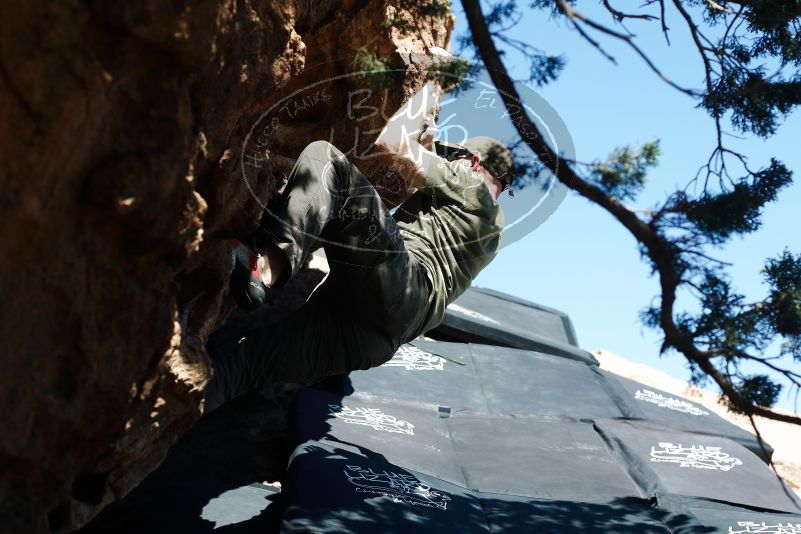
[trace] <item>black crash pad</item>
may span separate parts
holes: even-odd
[[[294,445],[310,441],[318,441],[334,446],[346,445],[357,448],[368,457],[381,457],[396,465],[440,478],[449,482],[464,485],[465,481],[452,446],[446,421],[441,416],[448,414],[431,405],[414,405],[391,399],[353,395],[342,397],[312,389],[305,389],[298,392],[293,410],[292,429]]]
[[[690,515],[697,521],[698,525],[703,532],[726,534],[801,534],[801,515],[781,514],[774,514],[743,509],[738,511],[726,510],[718,510],[707,508],[689,508]]]
[[[597,360],[588,352],[580,349],[571,323],[568,317],[561,312],[532,303],[507,294],[482,288],[471,287],[451,304],[447,308],[441,324],[427,333],[428,336],[448,341],[452,341],[494,344],[523,349],[534,350],[591,363],[597,364]]]
[[[468,344],[467,349],[470,353],[489,410],[498,413],[521,413],[548,416],[568,416],[580,419],[619,417],[624,415],[609,392],[605,377],[599,374],[596,368],[581,362],[532,351],[487,345]]]
[[[231,529],[235,526],[242,525],[265,513],[269,506],[276,506],[274,502],[281,490],[258,483],[254,483],[248,485],[229,489],[213,498],[204,506],[200,513],[200,518],[213,524],[212,529],[220,529],[224,527]],[[258,529],[254,524],[248,524],[248,528]],[[182,525],[176,525],[179,531]]]
[[[115,503],[92,522],[78,532],[82,534],[170,534],[180,532],[190,532],[194,534],[243,534],[273,532],[277,531],[282,509],[280,489],[259,483],[237,484],[221,478],[200,477],[192,472],[175,475],[171,483],[148,495],[139,494],[136,498],[128,497],[121,503]]]
[[[483,411],[488,410],[469,352],[464,343],[425,342],[415,341],[411,344],[402,345],[390,361],[380,366],[364,371],[355,371],[350,373],[350,385],[356,392],[419,402],[465,408]]]
[[[731,423],[699,404],[643,384],[604,371],[600,371],[606,378],[609,385],[618,389],[621,402],[625,404],[626,416],[646,419],[664,424],[670,427],[723,436],[738,442],[768,462],[774,450],[764,442],[762,447],[754,435]]]
[[[675,534],[694,534],[701,533],[724,534],[749,534],[753,533],[772,534],[801,534],[801,515],[788,513],[770,512],[758,509],[751,509],[711,499],[703,499],[670,494],[657,496],[657,506],[663,513],[663,520]]]
[[[637,489],[624,471],[615,461],[591,424],[530,417],[511,417],[455,413],[447,420],[458,458],[462,465],[469,488],[476,491],[557,500],[573,500],[585,502],[606,503],[619,498],[639,496]]]
[[[397,354],[386,364],[366,371],[353,372],[349,375],[354,392],[488,412],[532,414],[548,416],[567,416],[580,419],[624,416],[609,390],[606,378],[598,373],[597,368],[580,362],[536,352],[499,346],[415,340],[399,349]]]
[[[619,420],[600,420],[596,426],[646,495],[673,494],[698,497],[764,509],[791,512],[801,512],[798,503],[765,463],[750,451],[734,441],[723,437],[672,429],[649,421]]]
[[[201,418],[169,451],[162,464],[121,500],[112,503],[78,532],[82,534],[244,534],[277,532],[280,525],[282,506],[280,488],[260,482],[280,480],[284,475],[288,458],[286,413],[291,406],[284,395],[269,400],[251,396],[238,398]],[[1,522],[0,532],[5,532]]]
[[[489,532],[478,499],[465,489],[426,475],[403,468],[381,459],[369,459],[348,448],[331,446],[321,443],[307,442],[296,449],[290,460],[284,491],[287,506],[283,519],[281,532],[350,533],[426,533],[439,534],[450,532],[485,534]]]
[[[548,500],[484,493],[477,493],[491,532],[497,534],[535,533],[540,534],[563,534],[569,532],[583,533],[636,534],[668,534],[668,530],[660,520],[660,513],[648,506],[647,502],[638,498],[618,499],[609,503],[590,503],[567,500]]]

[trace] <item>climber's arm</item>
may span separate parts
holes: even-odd
[[[427,171],[433,160],[434,155],[422,147],[412,151],[406,150],[402,152],[383,144],[379,144],[372,147],[369,153],[360,158],[358,165],[361,171],[367,176],[376,177],[383,173],[396,174],[403,177],[408,187],[419,189],[425,185]]]
[[[439,104],[439,89],[433,81],[429,81],[413,96],[396,111],[379,134],[375,143],[384,145],[399,152],[420,143],[420,136],[425,132],[430,133],[435,127],[434,118],[437,112]]]
[[[376,140],[376,150],[372,152],[378,159],[372,163],[386,167],[393,167],[403,174],[411,187],[420,188],[424,186],[426,172],[435,154],[424,145],[430,145],[436,131],[434,118],[438,105],[438,87],[430,81],[392,116]]]

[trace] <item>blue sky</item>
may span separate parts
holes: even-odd
[[[537,229],[504,249],[479,276],[474,284],[503,291],[568,312],[573,321],[581,346],[589,350],[607,349],[685,380],[689,377],[684,358],[678,354],[659,357],[659,333],[642,328],[637,314],[658,292],[658,284],[640,258],[633,239],[607,212],[570,192],[556,211]],[[650,173],[647,188],[632,206],[650,208],[678,186],[683,187],[707,159],[714,146],[714,124],[706,113],[695,108],[695,102],[658,79],[633,52],[620,43],[602,39],[606,49],[619,60],[617,66],[608,61],[563,22],[554,21],[542,12],[531,12],[508,35],[527,41],[549,53],[565,55],[567,66],[557,81],[536,91],[556,110],[568,127],[579,161],[602,159],[618,146],[660,139],[662,152],[659,166]],[[797,112],[787,118],[776,134],[768,139],[733,140],[729,145],[747,154],[752,167],[762,166],[775,156],[796,173],[796,182],[763,212],[763,227],[754,234],[735,239],[714,255],[733,264],[729,270],[737,290],[750,299],[764,298],[765,290],[760,273],[764,260],[788,247],[793,253],[801,253],[801,113]],[[668,47],[656,23],[629,24],[640,44],[670,78],[685,86],[700,87],[703,79],[699,57],[675,12],[669,20],[672,46]],[[504,59],[513,76],[524,79],[526,64],[511,53]],[[597,4],[578,5],[587,14],[610,23]],[[468,28],[458,3],[454,3],[457,36]],[[793,404],[785,394],[777,406],[791,411]]]

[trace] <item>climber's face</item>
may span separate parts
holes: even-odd
[[[481,160],[479,156],[472,154],[458,157],[457,159],[465,159],[470,161],[470,167],[472,171],[481,175],[493,198],[497,201],[504,187],[501,181],[497,178],[481,164]]]

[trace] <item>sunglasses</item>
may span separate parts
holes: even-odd
[[[511,177],[507,177],[509,173],[505,173],[500,176],[496,176],[488,169],[486,170],[502,183],[501,193],[508,190],[509,197],[514,197],[513,182]]]
[[[489,169],[482,164],[482,167],[502,184],[501,193],[507,190],[510,197],[514,198],[513,181],[512,176],[509,176],[509,173],[505,173],[499,176],[497,176]]]
[[[510,176],[509,173],[505,173],[500,176],[497,176],[490,170],[482,164],[482,167],[486,170],[502,184],[501,192],[508,191],[510,197],[514,198],[513,181],[513,176]],[[471,158],[474,154],[467,150],[461,147],[454,150],[450,150],[446,158],[452,161],[459,158]]]

